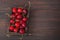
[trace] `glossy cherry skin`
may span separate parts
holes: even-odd
[[[16,15],[18,16],[15,18],[20,19],[22,18],[22,15]]]
[[[22,34],[26,33],[25,32],[25,30],[24,29],[20,29],[19,33]]]
[[[22,20],[20,20],[20,24],[24,23],[24,21]]]
[[[15,15],[13,14],[11,14],[10,18],[15,18]]]
[[[22,26],[20,26],[20,29],[24,27]]]
[[[22,28],[26,28],[24,26],[20,26],[20,30]]]
[[[26,14],[27,14],[27,10],[25,9],[23,9],[23,13]]]
[[[12,7],[12,12],[15,13],[16,13],[17,9],[14,7],[13,9]]]
[[[20,20],[19,19],[15,19],[16,22],[20,22]]]
[[[15,16],[19,15],[19,13],[15,13]]]
[[[24,17],[22,20],[26,22],[28,19],[27,17]]]
[[[22,8],[18,8],[17,12],[20,13],[22,13],[23,9],[22,11]]]
[[[10,23],[14,23],[14,20],[10,20]]]
[[[14,26],[10,26],[9,29],[11,31],[15,30],[14,29]]]
[[[17,28],[21,25],[20,24],[19,22],[16,22],[15,25]]]
[[[16,28],[15,27],[14,32],[18,32],[18,28]]]
[[[22,27],[26,28],[24,27],[26,27],[26,23],[22,23]]]

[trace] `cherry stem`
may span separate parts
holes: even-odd
[[[7,15],[9,17],[11,16],[7,13],[4,15]]]
[[[28,2],[29,6],[28,10],[30,10],[31,4],[29,0]]]
[[[23,34],[21,34],[21,36],[20,40],[23,40]]]

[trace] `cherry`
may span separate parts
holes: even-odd
[[[19,13],[15,13],[15,16],[19,15]]]
[[[27,10],[25,9],[23,9],[23,13],[26,14],[27,12]]]
[[[11,31],[15,30],[14,29],[14,26],[10,26],[9,29]]]
[[[21,25],[20,28],[23,28]]]
[[[21,19],[20,24],[24,23],[23,19],[22,21]]]
[[[14,20],[10,20],[10,23],[14,23]]]
[[[22,25],[25,29],[26,26],[26,23],[22,23]]]
[[[20,28],[24,28],[26,27],[20,26]]]
[[[19,27],[20,25],[19,21],[18,23],[17,21],[15,24],[16,27]]]
[[[22,13],[22,8],[18,8],[17,12],[18,10],[18,13]]]
[[[17,32],[19,30],[16,28],[15,27],[14,32]]]
[[[16,23],[17,22],[21,21],[19,19],[15,19]]]
[[[15,15],[13,14],[9,17],[14,18],[15,18]]]
[[[27,20],[27,18],[25,16],[22,20],[26,22]]]
[[[16,10],[15,6],[13,9],[12,7],[12,12],[16,13],[17,8]]]
[[[20,29],[19,33],[22,34],[26,33],[25,32],[25,30],[24,29]]]
[[[17,19],[21,19],[22,17],[22,15],[17,15]]]

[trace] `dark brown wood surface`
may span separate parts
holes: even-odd
[[[30,25],[29,30],[30,33],[31,31],[32,35],[33,36],[30,36],[24,37],[24,40],[59,40],[60,38],[60,1],[58,0],[30,0],[31,2],[31,11],[30,18],[30,22],[29,27]],[[4,14],[9,13],[11,12],[9,9],[9,8],[21,6],[20,5],[24,6],[23,5],[25,1],[26,0],[0,0],[0,40],[19,40],[17,36],[13,36],[9,38],[6,37],[6,33],[9,21],[9,17]]]

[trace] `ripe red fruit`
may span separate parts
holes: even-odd
[[[21,21],[19,19],[15,19],[16,23],[17,22]]]
[[[26,22],[27,20],[27,18],[25,16],[22,20]]]
[[[18,8],[17,12],[18,10],[18,13],[22,13],[22,8]]]
[[[25,32],[25,30],[24,29],[20,29],[19,33],[22,34],[26,33]]]
[[[23,28],[23,26],[20,26],[20,28]]]
[[[27,10],[25,9],[23,9],[23,13],[26,14],[27,12]]]
[[[20,20],[20,24],[24,23],[24,21],[22,20]]]
[[[20,28],[25,28],[27,26],[22,26],[21,24]]]
[[[12,12],[16,13],[17,8],[16,10],[16,8],[12,8]]]
[[[17,15],[17,19],[21,19],[22,17],[22,15]]]
[[[15,30],[14,29],[14,26],[10,26],[9,29],[11,31]]]
[[[22,23],[22,27],[26,28],[24,27],[26,27],[26,23]]]
[[[17,32],[19,30],[16,28],[15,27],[14,32]]]
[[[19,21],[18,23],[17,21],[15,24],[16,27],[19,27],[20,25]]]
[[[9,17],[14,18],[15,18],[15,15],[13,14]]]
[[[10,23],[14,23],[14,20],[10,20]]]
[[[15,16],[19,15],[19,13],[15,13]]]

